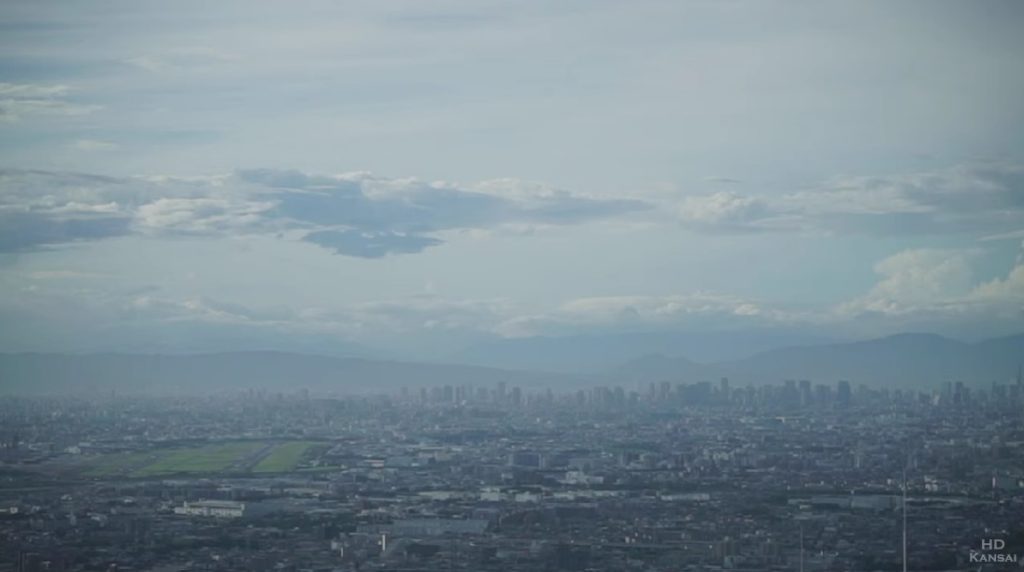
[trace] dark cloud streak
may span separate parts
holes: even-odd
[[[390,254],[407,254],[420,252],[430,247],[442,244],[441,240],[430,237],[383,232],[384,233],[366,233],[358,231],[318,231],[306,235],[303,240],[331,250],[338,254],[366,258],[380,258]]]
[[[79,241],[96,240],[124,235],[130,231],[131,218],[112,216],[61,219],[51,218],[39,213],[25,212],[27,213],[0,213],[0,251],[5,253],[28,252],[55,245]]]
[[[182,179],[166,178],[115,178],[76,173],[9,170],[0,172],[0,252],[28,251],[38,247],[138,233],[153,236],[264,234],[292,230],[307,230],[302,239],[342,255],[375,259],[391,254],[412,254],[444,242],[430,234],[457,229],[487,229],[506,224],[570,225],[598,219],[613,218],[653,207],[639,200],[601,200],[543,187],[514,184],[486,192],[449,184],[423,182],[413,179],[391,179],[360,173],[337,176],[312,175],[292,170],[255,169],[239,171],[227,177]]]

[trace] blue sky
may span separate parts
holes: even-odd
[[[154,2],[5,2],[0,8],[0,344],[5,351],[177,350],[204,347],[372,347],[423,358],[494,337],[645,331],[798,331],[852,339],[918,329],[972,339],[1024,330],[1024,41],[1019,33],[1024,11],[1018,2],[512,2],[454,0],[439,2],[158,3]]]

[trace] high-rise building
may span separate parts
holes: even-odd
[[[810,380],[803,379],[799,381],[799,385],[800,405],[804,407],[811,405],[812,401],[812,397],[811,384]]]
[[[851,402],[851,387],[849,381],[845,380],[840,380],[837,384],[837,402],[840,407],[848,407]]]

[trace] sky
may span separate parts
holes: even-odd
[[[851,340],[921,330],[969,340],[1024,332],[1024,34],[1024,5],[1018,2],[868,1],[849,2],[400,0],[387,2],[3,2],[0,10],[0,351],[190,351],[236,349],[375,352],[418,359],[441,356],[489,339],[643,332],[796,332]]]

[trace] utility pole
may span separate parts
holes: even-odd
[[[455,560],[456,540],[454,536],[450,537],[449,571],[454,570],[455,566]]]
[[[902,561],[903,563],[902,568],[903,572],[907,572],[908,568],[907,551],[907,487],[906,468],[904,468],[903,475],[902,508]]]
[[[800,532],[799,543],[800,547],[799,560],[799,571],[804,572],[804,534],[803,525],[801,522],[800,527]]]

